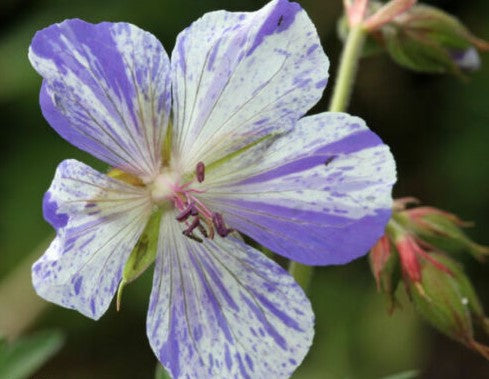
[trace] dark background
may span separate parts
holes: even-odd
[[[170,54],[178,32],[204,13],[215,9],[254,10],[264,5],[265,1],[239,0],[75,0],[0,0],[0,280],[24,261],[32,258],[32,253],[52,232],[42,218],[41,199],[53,176],[57,163],[66,158],[76,158],[102,170],[106,168],[86,154],[77,150],[55,134],[42,117],[38,103],[38,96],[41,80],[27,61],[27,50],[34,31],[66,18],[77,17],[93,22],[106,21],[128,21],[156,34]],[[399,180],[395,190],[396,196],[413,195],[428,203],[454,212],[477,225],[469,233],[479,242],[488,244],[489,206],[489,56],[483,56],[483,67],[464,83],[452,77],[414,74],[397,66],[384,56],[363,60],[349,113],[363,117],[391,148],[397,160]],[[406,298],[402,297],[403,309],[388,317],[383,297],[376,292],[366,259],[362,258],[344,267],[326,267],[317,270],[311,288],[311,297],[317,316],[316,337],[314,347],[293,378],[319,379],[338,378],[377,378],[410,369],[420,369],[422,378],[489,378],[489,362],[442,336],[420,321]],[[126,289],[121,312],[117,313],[113,306],[99,322],[93,322],[75,312],[45,305],[34,297],[22,312],[40,313],[37,321],[25,330],[25,335],[43,328],[61,328],[67,335],[66,347],[38,373],[37,378],[152,378],[156,362],[145,336],[145,321],[151,278],[150,272]],[[333,80],[341,45],[336,36],[336,21],[341,11],[341,0],[299,0],[318,28],[324,48],[330,58]],[[478,35],[489,39],[489,4],[486,0],[454,1],[429,2],[456,15]],[[476,263],[468,256],[463,262],[485,304],[489,310],[489,268]],[[26,270],[19,286],[21,296],[33,296]],[[312,113],[325,111],[332,89],[330,85]],[[15,307],[21,299],[0,303],[0,313]]]

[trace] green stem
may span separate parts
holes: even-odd
[[[363,48],[366,34],[362,26],[356,26],[351,28],[347,39],[344,46],[333,93],[330,104],[329,111],[334,112],[343,112],[347,109],[351,96],[359,62]],[[289,272],[301,286],[305,290],[307,290],[311,280],[313,272],[313,267],[304,265],[291,261],[289,267]]]
[[[329,111],[334,112],[344,112],[348,107],[356,77],[356,73],[363,48],[366,34],[362,26],[354,26],[350,31],[344,46],[334,89],[330,104]]]
[[[24,331],[29,328],[44,311],[47,307],[48,303],[42,299],[35,293],[31,283],[31,266],[48,247],[50,241],[44,241],[37,247],[33,251],[30,255],[23,259],[17,267],[5,278],[0,283],[0,335],[12,339],[16,338]]]

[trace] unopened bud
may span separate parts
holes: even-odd
[[[402,218],[407,226],[421,239],[438,250],[453,253],[463,251],[467,251],[479,260],[484,260],[489,254],[489,247],[483,246],[471,240],[463,230],[462,227],[470,226],[473,224],[463,221],[455,215],[445,211],[432,207],[417,207],[400,212],[398,217]]]
[[[398,304],[395,293],[401,278],[399,256],[394,250],[387,236],[383,236],[371,250],[369,256],[370,266],[376,282],[378,290],[386,294],[389,304],[389,310],[391,313]]]
[[[473,326],[471,318],[471,300],[464,282],[464,276],[459,276],[460,272],[455,273],[455,270],[450,274],[438,269],[427,261],[421,262],[422,272],[422,277],[421,282],[417,285],[410,284],[411,288],[411,295],[417,311],[432,325],[444,334],[475,350],[489,358],[489,348],[475,341],[474,336]],[[437,254],[432,254],[431,259],[439,261],[443,260],[444,264],[450,264],[451,268],[455,268],[455,263],[452,264],[448,259]]]
[[[417,4],[403,12],[389,22],[384,24],[380,30],[372,29],[376,34],[375,40],[384,47],[393,59],[402,66],[417,71],[432,73],[450,73],[460,75],[465,71],[473,71],[478,69],[480,65],[479,51],[489,51],[489,43],[476,37],[455,17],[434,7],[421,4]]]

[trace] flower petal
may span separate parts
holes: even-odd
[[[52,127],[69,142],[113,166],[143,178],[150,178],[158,173],[161,159],[161,147],[170,109],[169,59],[161,44],[153,35],[127,23],[109,23],[91,24],[74,18],[51,26],[36,33],[29,51],[29,58],[33,66],[44,78],[40,99],[43,114]]]
[[[32,276],[34,287],[37,293],[47,300],[68,308],[74,309],[91,318],[98,319],[107,309],[120,281],[123,266],[143,230],[151,211],[151,205],[145,191],[141,189],[108,177],[75,160],[66,160],[59,165],[54,179],[44,198],[43,206],[44,216],[57,231],[57,235],[43,256],[33,265]]]
[[[206,14],[179,35],[172,56],[172,82],[174,97],[174,121],[176,144],[176,153],[181,159],[184,170],[193,170],[198,160],[208,164],[240,148],[269,134],[288,129],[319,100],[327,82],[329,62],[322,48],[314,25],[299,4],[283,0],[274,0],[257,12],[239,13],[219,11]]]
[[[244,233],[275,252],[302,263],[316,265],[345,263],[366,253],[381,235],[390,216],[392,203],[391,190],[396,178],[394,160],[387,146],[383,144],[379,137],[370,131],[361,119],[340,113],[325,113],[314,116],[303,118],[292,131],[276,139],[263,148],[257,146],[206,173],[207,192],[201,195],[207,206],[222,213],[228,225]]]
[[[300,287],[287,272],[256,250],[231,236],[198,243],[182,236],[181,226],[176,223],[173,216],[166,215],[162,223],[159,255],[157,259],[147,323],[148,338],[155,353],[174,378],[288,378],[303,359],[312,342],[314,318],[309,301]]]

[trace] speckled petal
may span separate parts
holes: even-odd
[[[227,379],[234,378],[288,378],[303,359],[312,342],[314,318],[309,301],[300,287],[286,271],[259,252],[232,236],[210,240],[199,243],[182,236],[182,227],[174,221],[174,215],[167,214],[162,221],[160,252],[157,258],[147,323],[147,332],[152,348],[161,362],[175,378]]]
[[[322,48],[314,25],[299,4],[283,0],[274,0],[257,12],[239,13],[219,11],[206,14],[179,35],[172,56],[172,80],[174,103],[175,152],[185,171],[193,169],[198,160],[208,164],[266,135],[288,129],[319,100],[327,82],[329,62]]]
[[[158,173],[161,160],[161,146],[168,120],[170,105],[169,59],[161,44],[153,35],[127,23],[108,23],[92,24],[76,19],[52,25],[36,33],[29,51],[29,58],[33,66],[44,78],[40,99],[43,116],[57,132],[71,143],[113,166],[148,180]]]
[[[213,170],[207,170],[205,183],[207,191],[200,196],[211,209],[221,212],[228,225],[248,235],[261,244],[275,252],[302,263],[316,265],[345,263],[366,253],[381,235],[390,216],[392,203],[391,191],[396,179],[395,162],[387,146],[383,144],[379,137],[369,130],[362,119],[339,113],[324,113],[314,116],[303,118],[291,132],[256,146]]]
[[[66,160],[59,165],[54,179],[44,198],[43,205],[44,218],[56,229],[57,235],[43,256],[33,265],[32,272],[33,285],[37,293],[47,300],[65,307],[74,309],[91,318],[98,319],[107,309],[121,279],[121,272],[127,258],[139,238],[151,212],[151,205],[144,190],[108,177],[75,160]]]

